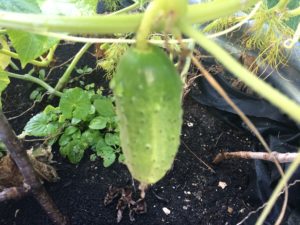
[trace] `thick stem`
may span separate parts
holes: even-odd
[[[121,33],[136,32],[144,14],[141,13],[125,15],[81,16],[80,17],[76,16],[55,16],[5,12],[1,12],[0,17],[0,26],[4,28],[22,30],[29,32],[43,33],[46,29],[49,32],[66,32],[70,34],[75,34],[79,33],[84,34],[106,34]],[[224,1],[216,1],[191,5],[188,8],[186,23],[203,23],[221,17],[229,15],[237,11],[245,9],[257,3],[260,0],[250,0],[246,1],[236,0],[228,0]]]
[[[146,49],[148,45],[148,44],[147,40],[153,26],[152,26],[155,21],[155,17],[159,16],[159,5],[157,1],[153,1],[148,7],[145,13],[141,23],[138,30],[137,37],[136,35],[137,48],[142,49]]]
[[[291,17],[295,17],[300,15],[300,7],[296,8],[292,10],[289,10],[287,13],[288,16]]]
[[[62,93],[58,91],[57,91],[52,87],[45,82],[38,78],[32,76],[28,74],[22,75],[17,74],[9,72],[5,72],[6,75],[10,77],[15,78],[32,82],[37,84],[46,89],[49,93],[50,94],[57,95],[55,96],[61,97],[62,95]]]
[[[241,65],[228,53],[213,41],[207,38],[204,34],[194,29],[189,25],[184,24],[180,26],[184,33],[195,40],[199,45],[211,54],[228,69],[231,73],[237,77],[251,88],[260,95],[272,103],[298,123],[300,123],[300,105],[286,96],[270,85],[257,77]]]
[[[264,160],[268,161],[275,162],[275,158],[278,162],[282,163],[286,163],[291,162],[297,157],[298,153],[285,153],[271,152],[271,154],[266,152],[258,152],[242,151],[238,151],[236,152],[222,152],[217,155],[213,161],[214,164],[218,164],[222,161],[226,159],[255,159]]]
[[[59,80],[57,84],[54,89],[55,89],[56,93],[57,92],[61,91],[68,82],[70,79],[71,74],[78,62],[83,55],[89,48],[92,44],[90,43],[86,43],[75,56],[71,63],[66,70],[62,76]]]
[[[10,154],[12,158],[15,162],[24,178],[24,183],[25,187],[29,189],[40,204],[44,209],[53,222],[54,224],[61,225],[65,225],[66,223],[65,217],[61,214],[50,197],[41,183],[33,168],[29,158],[22,144],[15,134],[8,122],[2,111],[0,111],[0,139],[6,146],[7,150]]]

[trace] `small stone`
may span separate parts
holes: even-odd
[[[183,206],[183,210],[187,210],[189,208],[187,206]]]
[[[231,214],[233,213],[233,208],[232,207],[228,207],[227,210],[228,213]]]
[[[172,212],[168,209],[169,208],[164,207],[162,209],[165,214],[168,215]]]
[[[189,127],[193,127],[194,124],[192,122],[188,122],[187,125]]]
[[[218,186],[219,187],[223,189],[225,189],[227,187],[227,183],[222,181],[219,181]]]

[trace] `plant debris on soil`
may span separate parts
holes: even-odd
[[[256,194],[251,184],[255,179],[255,172],[251,161],[241,160],[227,160],[216,166],[211,164],[214,157],[221,151],[250,151],[257,145],[257,141],[249,133],[229,126],[216,116],[213,109],[200,105],[187,95],[184,101],[184,122],[182,131],[180,148],[172,168],[162,180],[149,188],[146,194],[145,202],[139,199],[138,183],[133,180],[125,165],[116,162],[108,168],[104,168],[100,159],[93,162],[89,160],[89,152],[87,152],[83,160],[77,165],[73,165],[59,155],[58,146],[53,145],[53,164],[60,178],[56,183],[44,183],[47,190],[60,210],[68,217],[72,225],[85,225],[118,224],[145,224],[149,225],[166,224],[211,224],[215,225],[236,224],[250,212],[259,206],[249,197]],[[52,225],[51,221],[32,197],[28,196],[20,200],[0,203],[0,225]],[[8,118],[20,114],[32,105],[29,96],[36,86],[25,82],[12,80],[11,84],[7,90],[3,100],[4,112]],[[44,101],[22,116],[10,121],[16,133],[20,133],[30,117],[42,110],[48,104]],[[58,65],[73,56],[81,45],[63,45],[58,48],[56,63]],[[86,77],[85,83],[95,82],[97,87],[102,86],[107,87],[107,81],[102,77],[103,72],[96,70]],[[88,65],[94,68],[97,61],[87,53],[78,66]],[[57,68],[50,79],[56,79],[61,76],[63,69]],[[35,143],[30,142],[25,144],[28,149]],[[90,49],[91,54],[94,49]],[[207,163],[209,167],[202,163]]]

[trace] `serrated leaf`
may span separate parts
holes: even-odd
[[[108,146],[105,142],[104,138],[101,137],[97,142],[96,147],[97,156],[98,155],[102,154],[101,153],[101,149],[104,147]]]
[[[93,130],[89,129],[87,130],[86,131],[82,133],[82,140],[86,142],[91,146],[92,146],[96,145],[100,138],[104,139],[100,136],[100,132],[97,130]]]
[[[27,65],[26,64],[33,60],[37,58],[46,52],[52,47],[59,42],[59,40],[53,38],[40,35],[37,35],[30,33],[22,31],[12,30],[8,30],[7,32],[11,41],[13,46],[18,54],[23,68]]]
[[[118,146],[120,145],[120,141],[119,134],[115,133],[115,134],[110,133],[106,133],[105,137],[105,141],[107,145],[114,146]]]
[[[62,156],[67,157],[68,157],[69,161],[74,164],[79,163],[82,158],[84,154],[84,152],[88,146],[84,143],[82,143],[80,139],[76,139],[78,140],[73,140],[66,145],[62,147],[60,147],[60,152]]]
[[[72,137],[64,133],[65,134],[62,134],[59,140],[59,145],[61,146],[65,146],[71,141]]]
[[[11,57],[7,55],[3,54],[0,54],[0,69],[1,71],[6,69],[6,68],[9,64],[11,60]],[[0,36],[0,39],[1,49],[7,50],[11,50],[10,49],[5,37],[4,36]]]
[[[115,110],[111,100],[108,98],[105,98],[101,99],[97,99],[94,101],[94,105],[96,109],[96,110],[101,116],[110,117],[115,116]]]
[[[91,129],[98,130],[103,129],[105,128],[108,121],[108,119],[104,117],[100,116],[98,116],[91,120],[90,125],[89,123],[89,128]]]
[[[5,90],[7,86],[10,82],[10,81],[8,77],[6,72],[1,72],[0,70],[0,97],[1,97],[2,92]],[[2,102],[0,98],[0,110],[1,108],[2,110]]]
[[[109,166],[115,161],[116,157],[115,153],[113,148],[109,146],[103,146],[102,148],[97,151],[97,155],[101,157],[103,159],[103,163],[104,167],[108,167]]]
[[[75,132],[79,130],[78,128],[73,126],[71,126],[67,127],[64,131],[64,134],[67,135],[71,135],[75,133]]]
[[[76,118],[77,119],[85,120],[88,115],[90,111],[91,105],[89,97],[87,92],[79,88],[72,88],[74,89],[69,89],[64,93],[63,94],[60,100],[59,106],[61,110],[62,113],[66,119]]]
[[[57,132],[60,127],[60,126],[57,122],[53,122],[49,120],[49,116],[44,113],[40,113],[36,115],[29,120],[24,129],[25,133],[28,135],[40,137],[53,135],[53,134],[57,133]]]

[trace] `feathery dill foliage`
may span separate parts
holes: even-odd
[[[279,12],[268,8],[266,3],[263,3],[252,19],[250,23],[252,24],[251,28],[245,31],[241,39],[239,40],[241,45],[247,50],[259,51],[259,55],[257,59],[257,63],[262,64],[267,64],[271,66],[276,69],[280,64],[285,64],[287,59],[284,48],[282,44],[284,40],[285,40],[293,35],[293,30],[286,24],[287,18],[284,12]],[[204,32],[216,32],[224,30],[232,26],[242,20],[245,16],[229,16],[231,17],[221,18],[210,23],[204,28]]]
[[[125,52],[128,48],[129,46],[126,44],[110,44],[108,45],[104,45],[104,57],[98,61],[97,66],[105,70],[106,73],[105,76],[108,80],[112,78],[115,71],[115,69],[120,58]]]
[[[120,4],[120,0],[103,0],[104,4],[105,4],[105,8],[110,11],[115,11],[119,8]]]

